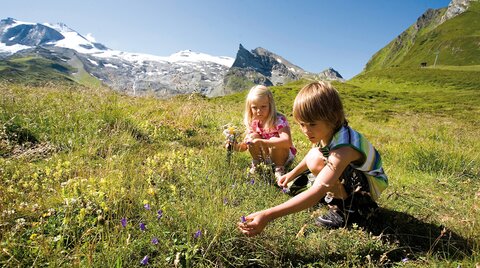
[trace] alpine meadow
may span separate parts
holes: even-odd
[[[267,166],[260,174],[249,175],[250,155],[234,151],[230,156],[225,147],[224,126],[235,126],[244,133],[243,114],[247,88],[223,96],[209,97],[196,93],[160,98],[152,95],[134,96],[113,90],[85,72],[75,77],[67,74],[72,70],[49,59],[30,55],[0,60],[0,267],[215,267],[480,267],[480,20],[480,2],[472,1],[468,11],[439,26],[430,24],[419,30],[415,38],[407,34],[407,38],[390,44],[373,56],[363,72],[348,81],[332,81],[342,99],[349,124],[367,137],[380,152],[390,186],[380,196],[378,213],[364,225],[354,224],[345,228],[327,229],[316,226],[313,219],[327,208],[310,209],[275,220],[258,236],[248,237],[239,232],[237,224],[243,216],[284,202],[291,197],[271,183],[273,174]],[[298,153],[294,164],[299,162],[312,146],[292,117],[293,100],[301,88],[319,77],[311,76],[271,87],[278,110],[287,116]],[[432,59],[437,48],[443,58],[434,65]],[[433,16],[442,17],[444,10]]]

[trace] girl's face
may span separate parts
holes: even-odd
[[[265,122],[266,118],[267,119],[270,112],[270,105],[268,96],[263,96],[252,100],[250,104],[251,114],[252,112],[253,119],[259,120],[261,122]]]
[[[299,124],[303,133],[310,141],[312,143],[316,144],[320,142],[321,146],[326,146],[328,142],[329,142],[333,135],[333,129],[330,124],[329,125],[326,121],[318,120],[317,121],[311,122],[299,122]]]

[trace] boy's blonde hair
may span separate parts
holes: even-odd
[[[252,101],[261,98],[265,96],[268,97],[269,103],[269,114],[266,121],[264,127],[268,129],[274,127],[277,120],[277,112],[272,92],[265,86],[261,85],[256,85],[251,88],[246,98],[245,106],[244,119],[244,123],[247,128],[249,128],[251,124],[253,116],[251,109],[251,105]]]
[[[303,87],[297,95],[294,102],[293,109],[293,117],[298,122],[313,122],[319,120],[327,122],[329,124],[336,130],[346,123],[346,121],[342,103],[338,92],[331,84],[327,82],[320,81],[311,83]]]

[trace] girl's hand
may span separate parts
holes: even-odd
[[[246,222],[238,222],[237,225],[238,229],[244,234],[248,236],[254,236],[260,234],[263,230],[270,220],[268,218],[265,213],[265,211],[261,211],[249,215],[245,217]]]
[[[256,139],[251,139],[248,144],[251,145],[261,146],[263,143],[263,139],[255,138]]]

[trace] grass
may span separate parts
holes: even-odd
[[[0,83],[0,265],[4,267],[33,266],[67,266],[124,267],[139,266],[142,259],[147,255],[149,266],[213,267],[217,266],[304,267],[400,266],[411,267],[472,267],[480,262],[479,250],[480,146],[476,138],[480,135],[478,106],[480,81],[470,71],[396,69],[366,73],[347,82],[335,84],[343,98],[350,124],[366,136],[381,152],[390,184],[380,200],[381,211],[369,225],[329,231],[313,226],[312,211],[305,211],[276,220],[258,237],[248,238],[241,235],[234,226],[241,216],[282,202],[290,198],[266,182],[264,176],[246,177],[249,156],[244,153],[234,153],[228,165],[223,144],[222,126],[229,123],[241,126],[245,92],[209,99],[198,95],[180,96],[168,100],[129,97],[98,87],[47,86],[33,87],[15,83]],[[291,108],[296,92],[309,81],[303,80],[272,88],[278,107],[290,120],[293,138],[301,158],[311,146],[291,119]],[[140,224],[147,225],[142,232]],[[125,228],[120,222],[126,220]]]
[[[66,86],[71,86],[75,84],[69,74],[73,72],[72,68],[67,65],[57,63],[54,61],[36,56],[24,56],[26,57],[13,58],[0,61],[0,79],[3,81],[7,81],[11,83],[20,84],[31,86],[43,86],[46,84],[62,84]]]

